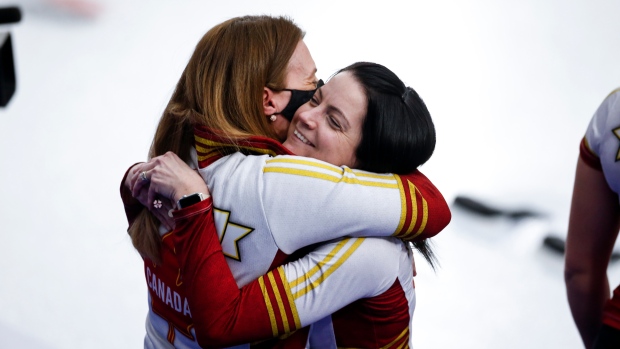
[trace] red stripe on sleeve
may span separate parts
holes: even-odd
[[[277,299],[268,274],[274,275],[273,271],[264,276],[265,286],[268,295],[275,319],[277,326],[277,330],[278,334],[282,334],[286,332],[285,331],[283,321],[282,314],[280,310],[279,303]]]
[[[289,328],[289,333],[298,329],[295,322],[295,315],[292,308],[287,295],[287,291],[284,284],[285,280],[282,280],[279,272],[276,269],[273,273],[279,292],[282,303],[285,313]]]
[[[398,175],[403,184],[403,188],[407,188],[404,193],[409,197],[408,189],[409,185],[404,186],[408,179],[418,190],[416,194],[418,211],[418,220],[415,225],[422,224],[423,207],[421,197],[425,199],[427,203],[427,209],[428,215],[426,225],[423,232],[419,235],[415,237],[412,241],[419,241],[434,236],[443,230],[449,223],[451,219],[451,213],[448,205],[441,193],[428,178],[417,170],[412,173],[407,175]],[[408,212],[407,222],[410,222],[410,212]],[[411,240],[411,238],[404,237],[405,240]],[[407,210],[409,211],[411,207],[407,206]],[[414,230],[411,235],[415,234],[416,230]],[[409,226],[405,223],[405,227]]]
[[[600,159],[588,146],[585,136],[580,143],[580,151],[579,155],[582,160],[589,166],[597,170],[602,171],[602,167]]]

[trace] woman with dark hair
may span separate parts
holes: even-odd
[[[397,76],[381,65],[370,63],[356,63],[340,71],[304,105],[298,109],[292,121],[285,146],[298,155],[317,158],[340,166],[333,166],[314,160],[287,156],[261,157],[236,154],[212,162],[197,175],[171,152],[139,167],[136,171],[148,171],[151,192],[179,202],[180,209],[173,212],[177,229],[165,238],[172,241],[186,290],[199,343],[203,346],[226,346],[295,333],[286,339],[287,346],[296,341],[318,343],[349,347],[405,347],[411,343],[409,326],[415,303],[411,265],[411,255],[400,240],[392,238],[350,238],[330,242],[312,249],[308,254],[249,283],[238,282],[246,276],[223,258],[228,247],[223,239],[229,231],[216,221],[226,215],[226,225],[233,213],[211,208],[211,198],[183,203],[184,196],[193,192],[206,193],[210,187],[216,204],[225,196],[238,203],[245,202],[243,216],[263,215],[269,211],[253,205],[255,195],[280,196],[289,209],[269,221],[272,231],[284,224],[294,232],[308,224],[314,225],[307,232],[336,228],[341,216],[357,217],[362,222],[367,220],[355,206],[337,206],[338,191],[350,192],[347,187],[364,190],[365,183],[372,180],[375,186],[390,187],[395,179],[398,195],[407,196],[415,203],[419,193],[406,176],[380,175],[351,169],[351,167],[379,172],[400,171],[411,172],[430,158],[435,146],[434,126],[425,105],[414,90],[405,86]],[[424,198],[420,211],[401,216],[396,231],[424,245],[432,218],[447,224],[450,212],[429,218]],[[278,247],[286,252],[292,243],[272,232]],[[327,182],[334,182],[331,197],[323,197],[321,188]],[[311,210],[303,199],[311,203],[322,198],[324,209]],[[148,182],[136,174],[133,179],[137,191]],[[240,252],[236,245],[236,258],[262,247],[254,245]],[[209,143],[214,137],[203,133],[199,143]],[[234,222],[237,237],[246,228]],[[432,262],[431,250],[424,250],[426,258]],[[233,179],[242,173],[246,184]],[[367,228],[354,226],[347,228],[353,232]],[[265,177],[258,182],[250,181],[248,177]],[[397,152],[400,156],[385,156],[387,152]],[[251,187],[260,187],[258,195]],[[285,190],[271,193],[279,187]],[[279,184],[270,187],[269,181]],[[314,324],[310,330],[305,326]]]

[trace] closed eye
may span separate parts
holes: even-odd
[[[342,128],[338,121],[332,116],[328,116],[328,118],[330,125],[334,128],[338,130],[341,130]]]
[[[315,96],[312,97],[309,102],[310,102],[311,105],[316,106],[320,103],[319,102],[315,94]]]
[[[310,100],[311,105],[316,106],[318,106],[320,103],[319,96],[317,96],[321,93],[317,90],[313,95],[311,99]]]

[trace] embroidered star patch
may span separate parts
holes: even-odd
[[[230,216],[230,212],[228,211],[218,209],[214,209],[214,216],[216,228],[223,252],[226,257],[241,261],[238,244],[240,240],[252,232],[254,229],[229,221]]]
[[[618,127],[612,130],[612,131],[616,137],[620,140],[620,127]],[[619,161],[620,159],[620,145],[617,153],[615,161]]]

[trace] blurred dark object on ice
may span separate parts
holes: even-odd
[[[498,208],[469,197],[460,195],[455,198],[454,203],[455,206],[479,215],[489,217],[496,217],[503,216],[512,219],[518,220],[519,219],[545,216],[542,213],[531,210],[523,209],[514,210]]]
[[[543,241],[543,245],[549,249],[563,255],[565,252],[565,247],[566,241],[562,238],[551,234],[547,235]],[[620,252],[613,251],[611,257],[611,261],[615,261],[620,260]]]
[[[0,107],[5,107],[9,102],[16,90],[16,80],[15,67],[13,53],[12,41],[10,32],[6,31],[7,32],[0,32]],[[0,7],[0,25],[7,24],[16,23],[21,20],[21,12],[19,8],[14,6],[10,7]]]

